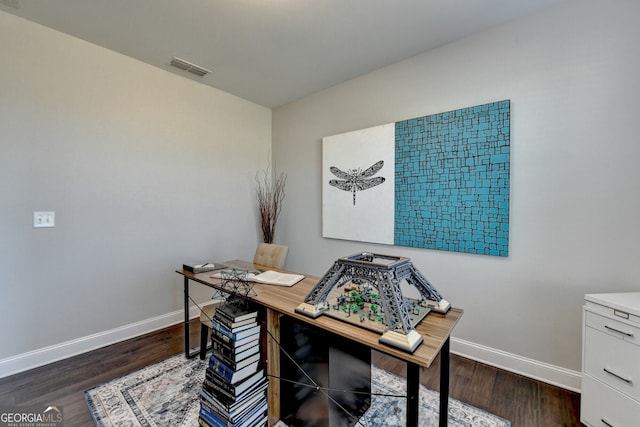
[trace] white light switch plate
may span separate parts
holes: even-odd
[[[33,212],[33,228],[51,227],[55,227],[55,212],[50,211],[46,212]]]

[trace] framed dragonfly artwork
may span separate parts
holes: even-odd
[[[323,138],[323,214],[323,237],[422,248],[498,256],[508,256],[509,235],[510,159],[510,100],[495,102],[344,133]]]
[[[384,125],[323,138],[323,237],[393,244],[393,229],[394,211],[393,207],[394,187],[394,146],[389,144],[389,138],[393,139],[394,125]]]

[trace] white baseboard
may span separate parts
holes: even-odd
[[[452,337],[450,345],[451,353],[518,374],[579,393],[581,390],[581,372],[574,371],[520,356]]]
[[[28,370],[138,336],[176,324],[184,321],[183,311],[179,310],[170,313],[84,337],[28,352],[0,360],[0,378]],[[452,337],[451,342],[451,352],[464,357],[567,389],[580,392],[581,386],[581,373],[523,357]],[[198,308],[193,305],[190,309],[190,319],[199,315]]]
[[[0,360],[0,378],[18,373],[106,346],[164,328],[184,321],[184,310],[179,310],[170,313],[109,330],[35,350]],[[190,319],[199,316],[199,310],[193,305],[190,309]]]

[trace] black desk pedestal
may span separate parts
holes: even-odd
[[[281,418],[290,427],[349,427],[354,425],[370,406],[371,374],[371,348],[298,322],[290,318],[283,318],[281,325],[281,345],[286,354],[281,353]],[[307,386],[316,383],[321,389]]]

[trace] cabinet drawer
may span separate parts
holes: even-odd
[[[597,314],[587,310],[585,312],[585,321],[587,326],[624,340],[635,345],[640,345],[640,328],[632,325],[628,322],[621,321]]]
[[[584,375],[582,379],[581,422],[591,427],[636,427],[640,418],[640,403],[625,396],[588,375]]]
[[[585,345],[588,350],[584,353],[584,372],[595,377],[595,378],[635,399],[640,399],[640,362],[640,347],[632,344],[590,327],[585,327]]]
[[[634,324],[640,327],[640,292],[629,292],[625,293],[595,294],[589,294],[585,295],[585,307],[590,310],[597,312],[612,318],[621,318]]]

